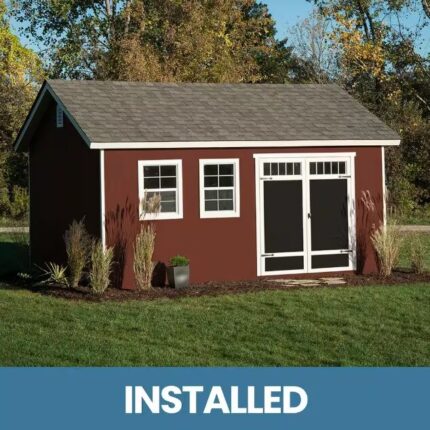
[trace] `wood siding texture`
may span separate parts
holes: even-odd
[[[190,260],[191,282],[234,280],[249,280],[257,278],[256,233],[255,163],[253,153],[305,153],[356,152],[355,169],[357,233],[357,248],[359,255],[359,268],[368,273],[376,271],[376,260],[370,244],[369,235],[372,228],[381,221],[383,212],[382,161],[380,147],[348,147],[320,148],[258,148],[236,149],[182,149],[160,150],[105,150],[105,200],[107,245],[116,245],[117,259],[120,267],[117,282],[123,288],[134,288],[133,263],[133,244],[134,238],[141,224],[138,220],[138,160],[183,159],[183,219],[154,221],[157,233],[155,256],[162,282],[164,281],[162,266],[168,262],[170,257],[179,254],[187,256]],[[240,158],[240,218],[201,219],[199,203],[199,159],[212,158]],[[361,194],[370,191],[375,203],[375,211],[369,214],[361,202]],[[160,279],[156,276],[155,282],[159,283]]]
[[[64,128],[56,128],[56,103],[52,101],[46,111],[34,136],[30,145],[29,157],[30,169],[30,241],[31,263],[41,265],[48,261],[64,263],[66,258],[63,236],[65,231],[74,219],[79,220],[84,217],[88,231],[95,237],[100,237],[100,182],[99,151],[90,150],[64,114]]]

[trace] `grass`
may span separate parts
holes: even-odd
[[[186,298],[178,300],[162,299],[150,302],[99,303],[73,302],[6,287],[0,288],[0,366],[7,366],[426,366],[430,365],[430,286],[425,284],[392,286],[306,289],[291,291],[274,291],[214,297]]]
[[[0,233],[0,276],[3,276],[20,272],[29,271],[28,248],[28,233]]]
[[[28,226],[28,220],[26,219],[21,219],[17,220],[12,218],[0,216],[0,227],[23,227]]]

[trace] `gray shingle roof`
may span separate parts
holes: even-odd
[[[316,140],[399,140],[399,136],[337,85],[326,85],[175,84],[99,81],[77,81],[49,80],[48,83],[87,136],[91,142],[146,142],[241,141]]]

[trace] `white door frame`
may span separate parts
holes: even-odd
[[[356,266],[356,237],[355,194],[355,152],[341,153],[294,153],[254,154],[255,164],[256,221],[257,276],[266,276],[305,273],[318,273],[355,270]],[[345,175],[334,175],[330,177],[321,175],[312,175],[312,179],[337,179],[341,177],[347,179],[349,241],[351,250],[348,267],[340,267],[311,269],[311,255],[330,255],[347,251],[345,250],[311,251],[311,237],[310,220],[307,215],[310,211],[310,185],[309,165],[310,161],[346,161],[348,168]],[[275,255],[280,256],[290,256],[299,255],[304,257],[304,270],[276,271],[266,272],[264,268],[264,222],[264,195],[263,186],[265,180],[302,180],[303,202],[303,232],[304,248],[303,252],[281,253]],[[281,160],[286,162],[293,161],[300,161],[302,166],[301,175],[283,176],[272,176],[263,178],[263,162],[280,162]]]

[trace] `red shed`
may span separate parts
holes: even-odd
[[[161,268],[174,254],[186,255],[191,261],[191,281],[251,280],[261,276],[276,276],[361,270],[368,272],[376,270],[376,261],[369,242],[369,232],[384,216],[384,147],[400,144],[398,135],[336,85],[162,84],[120,82],[48,80],[44,83],[16,141],[16,149],[29,152],[30,180],[30,240],[32,261],[39,264],[48,261],[64,262],[63,234],[73,219],[85,218],[88,230],[107,245],[115,246],[122,288],[133,288],[133,242],[140,227],[142,198],[161,195],[161,213],[147,214],[146,219],[153,219],[157,233],[155,258]],[[361,201],[364,193],[373,200],[373,210],[369,211]]]

